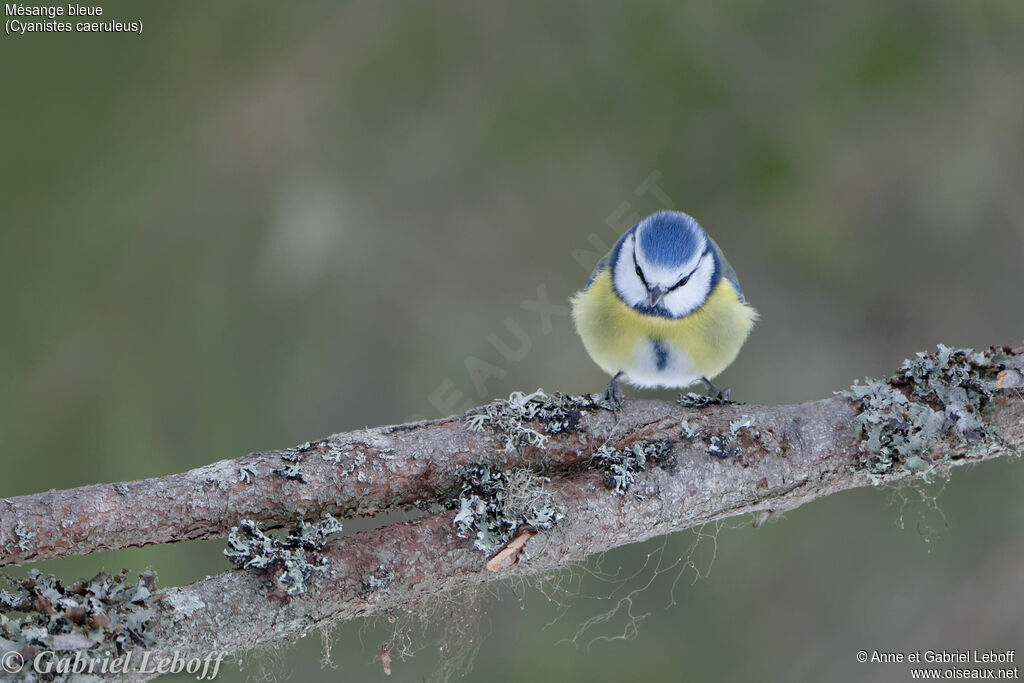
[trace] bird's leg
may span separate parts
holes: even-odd
[[[701,377],[700,380],[706,387],[707,395],[717,401],[722,403],[726,403],[730,402],[730,398],[731,390],[728,388],[720,389],[714,385],[707,377]]]
[[[624,395],[620,386],[618,380],[624,373],[620,370],[607,384],[605,390],[601,396],[601,401],[610,404],[612,410],[617,411],[624,401]]]

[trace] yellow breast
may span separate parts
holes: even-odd
[[[704,304],[694,312],[682,318],[672,319],[640,313],[621,300],[614,292],[609,271],[605,270],[593,280],[589,288],[576,294],[571,301],[576,328],[590,356],[606,372],[613,375],[622,371],[627,381],[638,386],[683,388],[704,377],[710,379],[724,370],[735,358],[757,319],[757,310],[740,300],[736,288],[723,277]]]

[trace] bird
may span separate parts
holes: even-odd
[[[602,396],[617,410],[625,398],[618,382],[620,378],[637,387],[683,389],[702,381],[712,399],[729,400],[728,390],[721,391],[710,381],[734,361],[758,318],[758,312],[747,302],[735,271],[718,246],[691,215],[678,211],[660,211],[645,217],[623,233],[609,252],[598,262],[584,288],[571,297],[572,320],[586,350],[595,363],[612,376]]]

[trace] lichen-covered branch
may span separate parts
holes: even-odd
[[[0,566],[105,550],[224,536],[244,518],[269,527],[286,526],[297,517],[318,517],[327,513],[337,517],[372,516],[396,507],[407,507],[432,501],[455,484],[460,467],[484,463],[496,469],[528,468],[544,473],[560,473],[581,465],[607,440],[627,441],[646,425],[652,411],[666,413],[673,408],[631,400],[617,416],[584,398],[552,397],[540,394],[518,395],[471,412],[468,421],[462,415],[439,420],[361,430],[339,434],[288,449],[256,453],[164,477],[32,494],[0,500]],[[751,407],[748,413],[774,409]]]
[[[505,431],[466,429],[465,416],[348,432],[286,449],[252,454],[164,477],[43,492],[0,500],[0,566],[98,551],[224,536],[244,518],[269,527],[289,526],[298,516],[307,518],[330,514],[336,517],[372,516],[387,510],[437,500],[439,493],[453,486],[460,466],[485,463],[499,469],[522,467],[555,472],[577,465],[591,455],[593,439],[615,432],[615,416],[586,400],[557,399],[540,394],[520,395],[515,400],[477,409],[470,425],[484,426],[489,419],[499,420]],[[530,423],[539,420],[548,431],[542,435]],[[631,410],[619,421],[628,424]]]
[[[697,409],[659,401],[629,401],[617,419],[579,399],[523,396],[487,407],[479,416],[373,432],[410,439],[442,424],[453,439],[490,453],[491,460],[452,470],[447,495],[450,509],[331,541],[307,530],[289,544],[274,544],[250,527],[251,547],[242,535],[233,538],[231,553],[252,568],[228,571],[181,588],[165,589],[142,635],[152,655],[202,656],[214,649],[238,652],[307,632],[335,621],[414,608],[442,592],[509,576],[548,572],[595,553],[735,515],[782,512],[827,495],[850,488],[947,475],[956,466],[1019,452],[1024,445],[1024,359],[1021,350],[993,349],[979,354],[940,347],[940,352],[910,360],[889,380],[856,385],[846,395],[793,406],[715,405]],[[280,551],[287,562],[315,566],[316,572],[294,571],[283,584]],[[539,479],[534,470],[549,463],[562,463],[563,470]],[[396,446],[389,455],[415,461],[415,452]],[[500,562],[487,562],[513,546]],[[465,454],[452,454],[458,463],[466,462]],[[305,543],[309,550],[294,554]]]
[[[552,529],[535,534],[525,543],[526,558],[496,573],[486,568],[486,557],[459,529],[452,510],[354,535],[329,543],[323,552],[333,571],[315,590],[285,602],[266,600],[265,578],[253,572],[231,571],[170,592],[170,604],[192,605],[188,612],[170,609],[151,635],[168,652],[180,648],[200,655],[213,639],[231,652],[299,634],[334,621],[415,608],[418,602],[442,591],[514,575],[546,572],[608,549],[739,514],[786,511],[823,496],[851,488],[889,483],[920,476],[945,476],[953,467],[1012,453],[1024,444],[1024,397],[1019,390],[996,391],[998,373],[992,372],[991,391],[981,384],[977,373],[960,374],[969,363],[947,362],[942,367],[927,361],[935,369],[908,386],[903,373],[892,383],[876,383],[858,391],[861,401],[838,397],[799,405],[768,408],[734,405],[694,411],[651,401],[633,401],[615,450],[630,453],[637,444],[660,444],[674,455],[636,471],[627,484],[619,469],[589,468],[548,481],[543,487],[557,503],[562,518]],[[1019,356],[1002,369],[1003,386],[1022,386]],[[930,416],[924,424],[906,406],[926,405],[949,419]],[[371,589],[370,577],[388,576]],[[922,368],[910,365],[910,376]],[[975,419],[955,417],[961,411]],[[864,450],[869,441],[879,449]]]

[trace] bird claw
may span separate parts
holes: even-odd
[[[730,388],[720,389],[708,379],[702,376],[701,381],[705,386],[708,396],[718,403],[730,403],[731,390]]]
[[[709,405],[723,405],[732,403],[730,396],[731,390],[727,388],[722,390],[717,387],[706,378],[699,379],[706,386],[706,395],[700,395],[692,392],[681,395],[677,402],[681,405],[691,408],[702,408]]]
[[[624,402],[625,398],[624,394],[619,384],[618,378],[621,374],[620,372],[608,382],[605,389],[600,398],[601,402],[608,404],[610,408],[613,412],[617,412]]]

